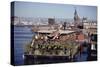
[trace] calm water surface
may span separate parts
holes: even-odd
[[[15,62],[14,60],[15,65],[20,65],[24,64],[23,56],[24,52],[24,48],[26,44],[27,46],[28,42],[29,44],[32,39],[32,37],[34,34],[31,30],[31,28],[27,27],[16,27],[15,25],[14,30],[14,52]]]

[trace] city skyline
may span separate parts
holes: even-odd
[[[73,18],[74,16],[74,12],[76,8],[78,14],[80,18],[86,17],[91,20],[97,20],[97,7],[95,6],[90,6],[76,5],[61,4],[44,3],[40,3],[32,2],[25,2],[15,1],[14,4],[15,2],[14,7],[15,5],[14,11],[15,9],[14,15],[11,16],[26,17],[37,17],[52,18],[65,18],[65,19],[69,18]]]

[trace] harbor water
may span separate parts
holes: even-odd
[[[24,64],[24,60],[23,57],[24,53],[24,49],[25,45],[26,45],[31,42],[32,38],[32,37],[34,34],[31,30],[31,28],[27,27],[19,26],[21,27],[17,26],[14,26],[14,58],[15,62],[14,60],[15,65],[20,65]]]

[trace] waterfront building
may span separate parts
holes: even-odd
[[[55,23],[55,19],[53,18],[48,18],[48,25],[54,25]]]

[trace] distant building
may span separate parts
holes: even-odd
[[[53,18],[48,18],[48,25],[54,25],[55,23],[55,19]]]
[[[83,22],[84,29],[96,28],[97,28],[97,23],[95,22]]]
[[[92,34],[97,34],[97,23],[95,22],[83,22],[84,29],[89,33]]]
[[[76,28],[79,24],[80,23],[80,19],[77,13],[76,8],[74,14],[74,20],[75,26]]]
[[[83,25],[79,16],[78,15],[77,10],[75,8],[74,17],[74,24],[75,28],[83,29]]]
[[[19,21],[19,18],[16,16],[12,16],[11,19],[11,23],[12,25],[16,25]]]

